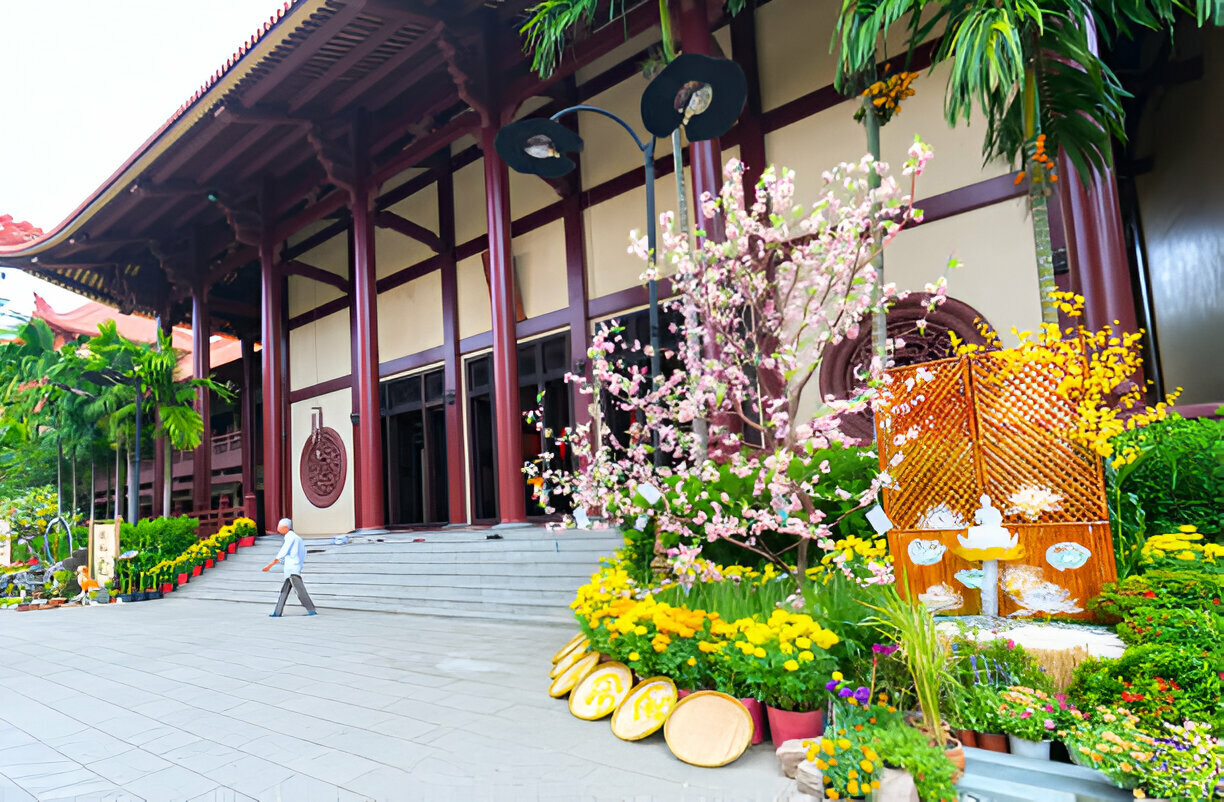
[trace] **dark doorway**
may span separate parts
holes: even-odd
[[[547,443],[534,424],[521,419],[519,436],[524,460],[537,460],[547,444],[553,467],[571,467],[572,454],[555,443],[556,438],[569,430],[573,421],[571,393],[563,378],[570,369],[568,332],[519,344],[517,351],[519,379],[519,409],[522,414],[542,407]],[[468,360],[466,364],[469,443],[471,460],[473,520],[486,522],[497,519],[496,434],[491,354]],[[512,480],[521,484],[527,515],[544,516],[545,510],[539,499],[534,498],[534,489],[520,472]],[[552,499],[558,512],[569,510],[560,499]]]
[[[440,369],[387,382],[380,385],[384,451],[386,462],[386,511],[388,523],[394,525],[447,523],[449,519],[447,477],[447,457],[445,423],[444,373]]]

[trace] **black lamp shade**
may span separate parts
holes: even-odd
[[[576,164],[564,154],[582,152],[584,143],[579,135],[558,122],[545,118],[529,118],[510,123],[499,130],[495,139],[495,149],[510,168],[521,173],[532,174],[547,178],[558,178],[573,170]],[[555,155],[535,156],[528,152],[528,148],[538,149],[542,147],[547,148]]]
[[[739,117],[747,99],[747,80],[742,68],[733,61],[699,54],[683,54],[666,66],[648,85],[641,99],[641,113],[644,125],[651,134],[660,138],[670,137],[676,128],[684,124],[685,133],[690,142],[717,138],[728,131]],[[686,87],[707,84],[713,92],[707,109],[691,116],[688,122],[684,123],[687,99]]]

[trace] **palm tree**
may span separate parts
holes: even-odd
[[[1192,14],[1200,26],[1210,20],[1224,24],[1223,0],[844,0],[833,47],[838,53],[837,85],[844,90],[858,90],[863,75],[874,73],[878,44],[896,28],[903,28],[909,53],[936,31],[941,36],[932,58],[932,68],[947,62],[950,68],[945,98],[945,115],[950,125],[968,119],[977,107],[988,125],[983,147],[984,160],[1004,158],[1028,177],[1044,323],[1058,324],[1058,310],[1048,293],[1055,288],[1047,200],[1057,179],[1052,156],[1063,152],[1085,184],[1094,172],[1110,168],[1113,139],[1124,139],[1123,89],[1117,77],[1096,51],[1096,36],[1129,36],[1135,28],[1171,29],[1180,13]]]

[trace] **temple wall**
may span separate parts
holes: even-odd
[[[295,531],[303,535],[327,535],[352,531],[355,525],[354,502],[354,476],[352,427],[348,419],[352,408],[351,391],[347,388],[292,404],[290,416],[290,452],[293,519]],[[338,499],[328,508],[316,508],[303,493],[299,467],[301,454],[311,433],[311,416],[313,407],[322,407],[324,425],[334,429],[340,436],[345,446],[348,462],[348,471],[344,487]]]

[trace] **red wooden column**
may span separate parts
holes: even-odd
[[[447,163],[437,182],[437,191],[439,211],[439,233],[444,249],[441,253],[441,279],[444,340],[444,380],[447,397],[445,410],[448,502],[448,517],[451,524],[466,523],[468,519],[466,506],[464,443],[460,366],[458,310],[457,270],[454,252],[455,242],[455,215],[453,177],[449,164],[449,151]]]
[[[370,180],[368,158],[368,119],[362,114],[356,119],[354,127],[354,178],[350,193],[349,207],[352,216],[353,248],[352,288],[353,322],[351,335],[354,341],[353,390],[357,421],[353,430],[355,475],[355,524],[359,531],[385,528],[384,490],[379,395],[377,300],[374,227],[372,210],[377,188]]]
[[[689,144],[694,204],[692,215],[695,229],[704,229],[714,241],[724,240],[723,224],[719,217],[709,221],[703,216],[701,198],[707,192],[716,198],[722,186],[721,176],[722,158],[720,145],[716,139]],[[680,26],[681,47],[684,52],[711,55],[715,54],[713,38],[710,31],[708,10],[706,0],[682,0]],[[751,7],[744,13],[752,13]]]
[[[1070,161],[1060,154],[1059,163],[1061,200],[1072,289],[1085,297],[1085,325],[1095,330],[1117,321],[1123,331],[1136,332],[1139,328],[1135,304],[1136,293],[1132,281],[1115,174],[1111,169],[1103,174],[1094,171],[1086,188]]]
[[[283,335],[284,323],[284,286],[276,258],[274,241],[271,233],[265,231],[261,236],[259,248],[261,272],[261,322],[263,390],[263,458],[264,526],[265,532],[275,532],[279,521],[288,511],[285,501],[287,482],[285,470],[286,458],[286,420],[287,385],[284,380],[287,354]]]
[[[744,181],[746,203],[751,205],[753,198],[753,188],[767,165],[762,118],[763,111],[756,37],[755,8],[750,4],[744,11],[734,17],[730,25],[733,59],[745,70],[748,91],[744,110],[738,122],[740,130],[739,143],[741,161],[745,164]]]
[[[202,418],[204,427],[200,444],[193,452],[193,510],[208,510],[212,508],[212,440],[210,420],[210,391],[200,387],[197,391],[196,408]],[[192,288],[192,343],[193,377],[197,379],[207,378],[211,374],[210,351],[211,328],[207,295],[207,287],[201,284]]]
[[[242,383],[240,404],[242,469],[241,478],[244,510],[247,517],[255,519],[257,502],[255,491],[256,419],[256,384],[257,368],[255,362],[254,344],[248,336],[241,339]]]
[[[499,519],[503,523],[522,523],[526,521],[521,433],[522,420],[519,399],[514,279],[511,246],[511,224],[508,170],[493,146],[497,128],[488,124],[481,129],[487,214],[493,351],[492,355],[495,398],[496,451]]]

